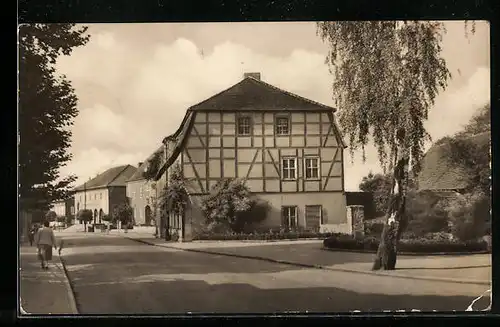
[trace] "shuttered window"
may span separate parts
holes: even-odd
[[[322,217],[322,206],[320,205],[309,205],[305,207],[305,212],[306,228],[316,229],[317,228],[322,224],[323,224]]]

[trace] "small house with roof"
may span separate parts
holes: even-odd
[[[266,228],[279,227],[298,228],[352,233],[352,227],[346,215],[346,198],[344,190],[344,166],[343,162],[345,145],[335,119],[336,109],[288,92],[261,80],[260,73],[247,73],[242,80],[229,88],[189,108],[177,131],[163,140],[164,152],[155,179],[163,185],[167,184],[171,168],[179,164],[189,196],[188,204],[180,224],[180,239],[189,240],[205,218],[201,210],[201,200],[220,179],[237,178],[244,180],[252,193],[268,203],[270,207],[266,220],[261,225]]]
[[[468,178],[463,168],[450,160],[446,154],[446,143],[433,145],[426,153],[422,159],[421,168],[417,178],[418,184],[418,189],[422,191],[431,191],[439,194],[443,196],[451,196],[457,193],[462,193],[466,190]],[[490,141],[490,132],[485,132],[469,137],[470,140],[479,146],[488,145]]]
[[[156,183],[155,181],[147,178],[147,171],[148,163],[163,154],[163,145],[152,154],[152,155],[147,158],[145,162],[138,162],[138,168],[134,174],[126,181],[126,195],[133,210],[134,223],[137,225],[144,225],[149,226],[155,224],[155,212],[157,196]]]
[[[115,206],[122,204],[127,202],[126,189],[126,181],[136,172],[137,168],[131,165],[122,165],[111,168],[101,173],[94,178],[74,189],[74,197],[76,212],[83,209],[88,209],[92,211],[93,215],[92,223],[102,223],[102,216],[111,214]],[[77,223],[83,223],[78,220]]]

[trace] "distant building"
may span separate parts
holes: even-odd
[[[76,207],[76,212],[83,209],[90,209],[93,214],[93,223],[102,223],[102,216],[111,214],[115,206],[127,202],[126,191],[126,181],[136,172],[137,168],[130,165],[121,165],[123,166],[113,167],[98,175],[94,178],[74,189],[74,199]],[[80,220],[78,223],[82,223]]]
[[[66,216],[66,204],[64,200],[60,200],[52,203],[52,206],[51,211],[53,211],[56,213],[57,217],[62,217]]]
[[[74,198],[75,197],[71,196],[64,200],[62,200],[56,201],[52,203],[53,206],[51,210],[55,212],[58,217],[69,217],[73,220],[75,216],[75,203]]]
[[[451,195],[455,193],[463,193],[467,185],[467,181],[466,172],[456,163],[450,161],[445,152],[445,148],[446,144],[439,144],[431,147],[426,153],[422,160],[421,169],[417,178],[419,190],[423,190],[437,192],[445,196]],[[479,145],[484,145],[490,143],[490,132],[486,132],[470,137],[470,140]]]
[[[144,225],[149,226],[155,223],[154,218],[155,202],[157,197],[156,182],[152,180],[147,180],[144,174],[148,166],[148,162],[153,159],[154,156],[159,156],[163,155],[163,146],[154,152],[151,156],[147,158],[145,163],[141,162],[138,163],[138,168],[134,174],[126,181],[126,194],[130,204],[133,209],[134,219],[134,223],[137,225]]]

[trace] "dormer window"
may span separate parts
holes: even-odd
[[[277,136],[278,135],[289,135],[290,131],[289,124],[289,117],[285,116],[279,116],[277,117],[276,118],[276,124],[275,128]]]
[[[250,117],[246,116],[242,116],[238,118],[237,129],[237,131],[238,135],[242,136],[246,135],[250,135],[251,128],[251,122]]]

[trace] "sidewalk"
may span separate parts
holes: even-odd
[[[78,314],[74,297],[60,258],[57,251],[54,251],[52,261],[49,265],[49,270],[42,270],[37,255],[36,247],[24,246],[20,247],[20,298],[22,310],[28,314]]]
[[[194,242],[183,243],[169,242],[146,235],[133,235],[121,234],[120,236],[148,244],[181,250],[262,260],[305,267],[364,274],[388,276],[421,280],[427,280],[458,283],[487,285],[491,285],[491,254],[464,255],[456,256],[449,255],[443,256],[398,256],[397,269],[393,271],[371,271],[374,254],[368,253],[338,252],[322,250],[322,241],[316,240],[305,240],[274,242],[252,242],[230,241]]]

